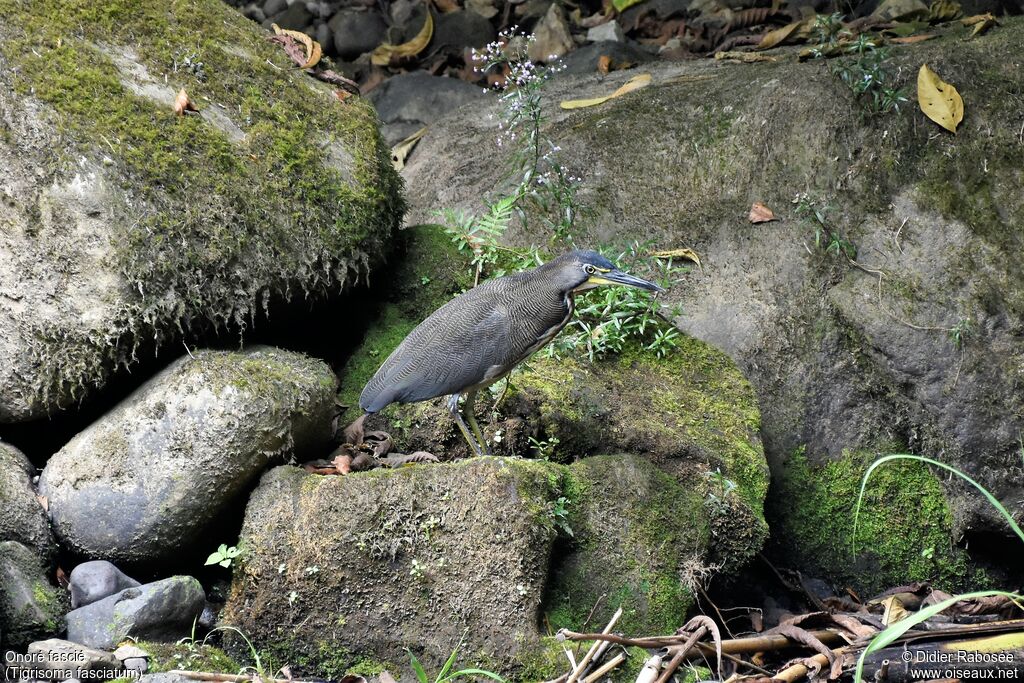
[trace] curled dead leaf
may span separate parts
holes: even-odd
[[[395,145],[391,148],[392,159],[392,163],[396,171],[400,171],[405,167],[405,162],[409,155],[422,137],[427,132],[427,128],[423,127],[411,135]]]
[[[962,14],[960,3],[950,0],[935,0],[929,7],[929,13],[928,20],[933,23],[940,23],[950,21],[959,18]]]
[[[193,112],[198,112],[198,110],[191,101],[184,88],[181,88],[175,100],[173,108],[174,113],[179,116],[184,116],[188,113]]]
[[[689,248],[677,248],[679,249],[666,250],[651,252],[651,257],[662,259],[674,259],[679,258],[693,262],[702,268],[702,265],[698,254],[693,250]]]
[[[48,499],[46,496],[36,495],[37,499],[40,504],[44,510],[44,511],[48,511],[49,507]]]
[[[560,102],[561,109],[571,109],[595,106],[628,93],[650,85],[651,81],[651,74],[641,74],[632,78],[612,93],[606,96],[588,99],[574,100],[567,100]]]
[[[964,115],[964,104],[962,98],[954,86],[944,81],[924,63],[919,70],[918,79],[918,100],[921,110],[930,119],[954,134]]]
[[[762,203],[758,202],[754,202],[749,212],[748,219],[751,224],[758,224],[777,220],[772,210]]]
[[[351,471],[351,467],[353,460],[352,456],[345,454],[336,457],[331,461],[339,474],[349,474]]]
[[[434,26],[432,15],[428,7],[424,24],[419,33],[409,41],[399,45],[383,44],[374,49],[371,55],[371,63],[380,66],[385,66],[395,61],[415,56],[424,50],[432,39]]]
[[[973,26],[974,28],[967,38],[968,40],[984,33],[992,27],[1000,25],[994,15],[990,13],[982,15],[976,15],[962,20],[963,26]]]
[[[299,68],[304,69],[312,68],[319,62],[322,56],[322,49],[319,43],[306,34],[298,31],[282,29],[276,24],[271,24],[276,35],[285,35],[293,38],[305,47],[305,57],[302,62],[299,62]]]

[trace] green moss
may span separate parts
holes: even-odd
[[[110,208],[137,218],[111,223],[125,226],[109,240],[115,251],[115,270],[125,278],[127,291],[140,293],[130,301],[117,328],[84,332],[87,350],[60,356],[61,332],[40,328],[41,361],[48,364],[49,380],[39,391],[69,391],[113,361],[128,363],[139,336],[161,338],[170,327],[200,323],[243,326],[272,293],[286,295],[297,283],[310,292],[346,283],[377,253],[404,211],[399,181],[377,132],[373,107],[357,98],[344,104],[291,68],[285,55],[238,13],[212,0],[89,3],[85,0],[26,3],[0,0],[4,37],[0,44],[0,57],[13,74],[13,85],[20,95],[39,99],[53,111],[53,123],[63,140],[53,143],[49,168],[69,173],[79,157],[111,159],[109,171],[132,204]],[[169,106],[134,94],[118,64],[126,59],[138,64],[172,92],[184,87],[203,111],[199,116],[176,117]],[[353,171],[347,178],[331,164],[331,156],[350,155]],[[186,52],[205,65],[201,75],[180,66]],[[222,130],[216,123],[227,114],[238,131]],[[108,341],[119,336],[127,340],[119,345]]]
[[[244,667],[221,649],[210,645],[185,640],[175,643],[163,643],[147,641],[141,641],[135,644],[150,655],[149,673],[159,673],[177,669],[182,670],[232,674],[238,674]]]
[[[842,457],[822,465],[811,464],[801,447],[787,459],[769,501],[771,505],[782,509],[772,510],[779,521],[772,541],[793,565],[813,567],[838,585],[848,585],[869,594],[911,581],[931,579],[942,589],[952,591],[976,587],[985,578],[970,568],[966,554],[951,542],[952,517],[939,481],[925,464],[900,461],[877,468],[867,487],[857,530],[857,556],[852,555],[852,539],[855,507],[864,471],[881,453],[897,451],[888,447],[880,451],[844,452]]]
[[[344,675],[362,676],[366,677],[377,676],[383,671],[396,672],[400,670],[390,662],[378,660],[371,658],[363,658],[347,668],[344,673]]]
[[[619,606],[625,610],[618,626],[628,633],[673,632],[682,624],[693,597],[682,578],[687,562],[700,562],[707,548],[708,530],[702,497],[680,485],[678,481],[637,456],[596,456],[580,461],[569,468],[574,490],[587,492],[585,497],[570,508],[570,523],[575,532],[558,567],[552,572],[552,583],[545,601],[548,621],[553,629],[564,628],[579,630],[591,616],[592,623],[608,619]],[[590,614],[602,594],[608,594],[595,614]],[[641,510],[630,503],[639,497],[646,502]],[[617,530],[611,538],[606,530]]]

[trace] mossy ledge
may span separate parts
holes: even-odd
[[[40,110],[52,137],[42,149],[25,144],[17,153],[31,155],[45,174],[38,186],[67,184],[80,177],[98,177],[110,196],[107,268],[120,280],[115,301],[103,301],[105,316],[79,328],[40,324],[30,331],[39,370],[33,389],[48,405],[64,405],[85,387],[101,384],[113,367],[132,364],[141,338],[159,344],[198,325],[241,329],[273,295],[311,294],[341,287],[367,272],[404,212],[400,178],[393,170],[371,106],[355,96],[341,103],[330,89],[306,76],[257,27],[217,0],[124,1],[0,0],[0,86],[14,91],[24,106]],[[176,117],[171,102],[181,88],[201,110],[196,116]]]
[[[774,508],[786,507],[787,514],[774,510],[779,526],[773,528],[772,543],[795,565],[811,568],[838,585],[849,586],[868,595],[912,581],[932,580],[937,587],[950,591],[989,587],[985,572],[971,566],[966,553],[951,542],[952,516],[939,480],[926,464],[906,461],[891,462],[876,469],[867,485],[854,540],[855,509],[863,475],[872,462],[882,455],[901,451],[890,443],[883,448],[844,452],[841,458],[820,464],[811,463],[803,448],[797,449],[785,462],[767,503],[770,517]]]

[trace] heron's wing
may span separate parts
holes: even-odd
[[[413,330],[384,363],[365,388],[360,398],[360,407],[369,412],[376,412],[392,402],[414,402],[459,392],[501,374],[510,356],[509,339],[510,320],[508,312],[489,291],[478,288],[454,299],[434,313]]]

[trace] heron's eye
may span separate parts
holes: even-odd
[[[584,265],[584,270],[588,275],[592,275],[596,272],[596,268],[593,265],[587,264]]]

